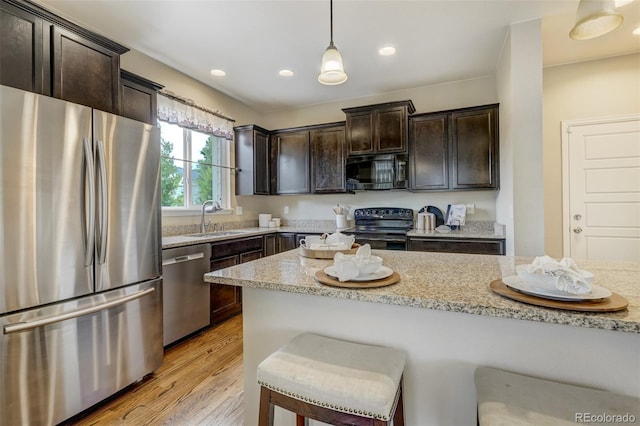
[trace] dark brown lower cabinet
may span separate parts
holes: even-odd
[[[211,271],[222,269],[261,258],[263,255],[263,236],[257,236],[241,239],[212,243]],[[217,284],[211,284],[210,299],[210,324],[216,324],[242,312],[242,292],[241,287]]]
[[[270,256],[278,253],[278,234],[268,234],[264,235],[264,256]]]
[[[278,253],[291,250],[297,248],[296,233],[280,233],[278,236]]]
[[[444,238],[410,238],[407,239],[407,250],[412,251],[439,252],[457,253],[478,254],[506,255],[505,243],[505,239],[466,239]]]

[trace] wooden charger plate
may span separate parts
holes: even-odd
[[[326,274],[323,270],[320,270],[315,273],[315,279],[320,283],[336,287],[349,288],[357,288],[361,289],[382,287],[394,284],[400,281],[400,277],[398,273],[394,271],[389,277],[373,281],[348,281],[342,282]]]
[[[303,257],[321,259],[334,259],[335,254],[339,252],[345,254],[355,254],[360,246],[358,243],[354,243],[350,249],[340,250],[316,250],[308,249],[302,246],[303,245],[299,246],[300,253]]]
[[[547,299],[525,294],[512,289],[500,280],[495,280],[490,283],[491,290],[500,295],[508,298],[529,304],[543,307],[584,312],[614,312],[626,309],[628,305],[628,301],[623,297],[615,293],[607,298],[590,301],[562,301]]]

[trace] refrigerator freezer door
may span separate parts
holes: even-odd
[[[96,261],[96,292],[159,277],[161,273],[160,194],[160,137],[158,128],[139,122],[100,111],[93,110],[94,130],[94,144],[96,155]]]
[[[91,238],[85,205],[90,205],[91,192],[88,188],[91,164],[91,108],[77,105],[0,85],[0,314],[85,295],[93,291],[93,274]]]
[[[162,337],[162,306],[161,281],[157,280],[58,304],[0,317],[0,390],[0,417],[6,425],[31,424],[35,425],[56,424],[84,410],[148,374],[160,366],[163,358]]]

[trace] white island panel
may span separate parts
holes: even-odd
[[[391,346],[405,350],[408,356],[405,372],[405,422],[407,426],[448,425],[476,425],[476,404],[473,377],[476,366],[485,365],[546,378],[591,386],[640,397],[640,335],[577,327],[365,302],[251,288],[244,288],[244,370],[245,426],[257,424],[259,389],[256,380],[256,366],[271,353],[297,334],[307,331],[358,342]],[[276,407],[276,424],[280,426],[295,425],[295,416]]]

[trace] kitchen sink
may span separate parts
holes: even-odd
[[[227,236],[244,234],[248,231],[235,231],[229,230],[231,231],[219,231],[200,233],[189,234],[186,236],[195,237],[210,237]]]

